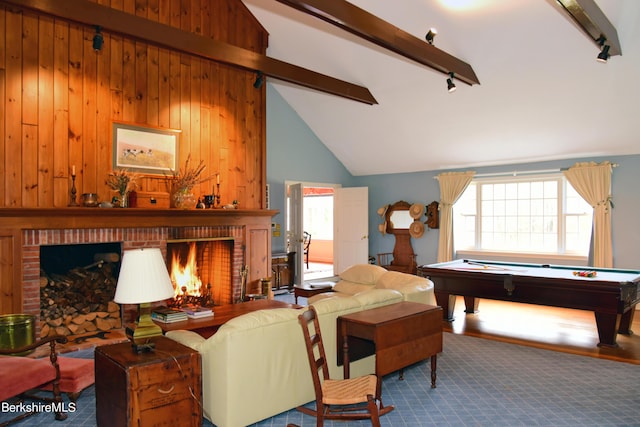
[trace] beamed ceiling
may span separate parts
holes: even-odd
[[[447,93],[446,75],[318,18],[274,0],[242,0],[270,33],[267,56],[369,89],[377,104],[369,105],[270,77],[266,80],[284,98],[322,143],[355,175],[383,174],[473,167],[598,156],[640,154],[640,82],[640,0],[594,0],[616,31],[623,55],[612,56],[606,65],[595,61],[600,48],[562,9],[555,0],[396,0],[392,1],[352,0],[352,4],[422,40],[431,26],[438,30],[434,46],[471,66],[481,84],[469,85],[457,80],[457,92]]]

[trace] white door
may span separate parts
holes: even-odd
[[[368,264],[368,187],[351,187],[349,188],[335,188],[334,197],[334,274],[338,275],[349,267],[355,264]]]
[[[287,245],[290,251],[296,251],[296,267],[295,265],[296,276],[294,282],[297,285],[302,285],[303,281],[304,264],[303,249],[303,227],[304,223],[303,218],[303,183],[297,183],[288,185],[287,196],[288,218],[287,225]]]

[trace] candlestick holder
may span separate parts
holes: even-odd
[[[214,194],[215,200],[215,208],[219,208],[220,206],[220,197],[221,199],[220,192],[220,183],[217,183],[216,186],[216,193]]]
[[[77,191],[75,185],[75,180],[76,176],[77,175],[73,174],[71,175],[72,181],[72,185],[70,191],[70,200],[68,205],[69,207],[73,207],[78,206],[76,199]]]

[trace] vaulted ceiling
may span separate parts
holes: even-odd
[[[393,53],[318,19],[273,0],[242,0],[269,33],[268,56],[369,88],[378,105],[369,105],[271,79],[267,79],[315,134],[353,175],[367,175],[461,168],[596,156],[640,154],[640,0],[595,0],[617,30],[623,55],[612,56],[606,64],[597,62],[598,47],[558,7],[555,0],[351,0],[353,4],[423,40],[430,27],[438,28],[435,46],[471,65],[481,84],[471,86],[457,81],[457,91],[448,94],[445,75]]]

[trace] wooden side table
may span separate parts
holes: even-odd
[[[296,271],[295,268],[296,252],[281,253],[272,253],[272,270],[274,274],[274,283],[272,284],[274,289],[278,291],[281,287],[285,287],[290,291],[294,284]]]
[[[309,298],[313,296],[321,293],[330,292],[334,289],[332,284],[313,285],[307,284],[300,285],[296,285],[293,287],[294,291],[294,300],[296,305],[298,302],[298,297],[302,297]]]
[[[436,388],[437,353],[442,352],[443,345],[442,328],[442,307],[404,301],[394,304],[341,316],[337,320],[338,342],[337,360],[339,365],[343,364],[344,378],[349,378],[349,363],[372,354],[376,355],[375,370],[378,377],[400,370],[401,379],[403,368],[427,358],[431,360],[431,387]]]
[[[160,425],[183,426],[202,426],[202,395],[201,360],[198,352],[165,337],[161,336],[152,338],[156,346],[154,352],[142,353],[138,354],[133,351],[129,342],[95,347],[95,373],[96,417],[98,426],[155,426]]]

